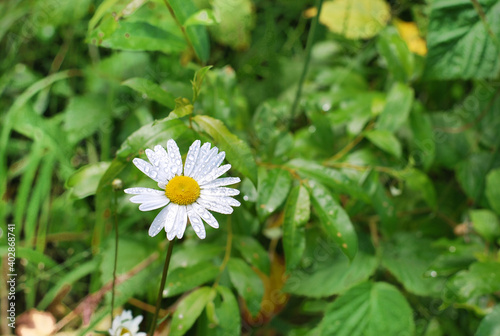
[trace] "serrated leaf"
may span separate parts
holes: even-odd
[[[444,298],[453,299],[460,302],[465,302],[479,296],[500,291],[500,262],[491,261],[473,263],[468,270],[462,270],[448,280],[447,285],[447,292],[444,293]]]
[[[233,239],[236,248],[241,252],[242,258],[252,265],[256,267],[265,274],[269,275],[270,269],[270,262],[269,257],[267,252],[258,241],[253,238],[249,236],[243,236],[235,235]]]
[[[310,178],[314,178],[324,185],[339,193],[344,193],[370,204],[370,197],[356,182],[338,170],[323,166],[313,161],[298,159],[294,159],[287,163],[288,167],[296,169],[300,174]]]
[[[270,169],[269,171],[261,170],[262,174],[259,174],[258,194],[257,205],[257,211],[261,220],[263,220],[276,210],[285,200],[288,194],[292,181],[290,173],[283,169]]]
[[[283,226],[283,247],[285,255],[286,268],[288,272],[298,265],[305,249],[305,225],[310,217],[310,198],[307,190],[303,185],[298,185],[292,189],[289,195],[285,206]]]
[[[471,155],[465,160],[456,165],[455,168],[456,178],[467,195],[477,202],[481,203],[484,198],[484,184],[486,176],[491,168],[500,165],[500,160],[496,160],[492,162],[495,158],[493,153],[479,152]]]
[[[145,98],[151,99],[163,105],[172,109],[175,107],[175,97],[170,93],[164,90],[157,84],[147,79],[143,78],[139,78],[131,78],[123,82],[122,84],[131,88],[140,93],[142,93],[142,97]]]
[[[374,145],[378,147],[384,151],[396,157],[397,158],[401,158],[402,152],[402,148],[400,143],[398,139],[394,135],[394,134],[389,131],[385,130],[372,130],[365,133],[366,138],[371,141]]]
[[[485,193],[488,201],[491,207],[496,213],[500,215],[500,169],[496,169],[489,172],[486,178],[486,182]]]
[[[484,23],[473,1],[461,0],[452,0],[450,1],[432,1],[431,6],[431,12],[427,36],[428,52],[425,72],[425,76],[430,79],[468,79],[497,78],[500,68],[499,50],[500,28],[500,23],[498,19],[500,15],[500,2],[493,0],[481,0],[476,2],[480,6],[487,24]]]
[[[474,336],[500,336],[500,304],[497,303],[493,309],[481,322]]]
[[[343,253],[351,260],[355,257],[358,249],[358,242],[356,233],[349,217],[345,211],[337,202],[326,188],[316,181],[309,181],[309,189],[313,206],[319,217],[323,228],[326,233],[340,248]]]
[[[202,287],[192,292],[180,300],[174,313],[170,328],[170,332],[169,335],[174,336],[182,336],[188,331],[198,318],[209,301],[212,300],[216,293],[215,289],[208,287]]]
[[[373,283],[367,282],[350,289],[350,290],[335,300],[327,309],[324,317],[316,330],[318,335],[355,336],[378,336],[382,335],[389,336],[413,335],[415,331],[415,327],[412,310],[405,298],[395,287],[387,283],[381,282]]]
[[[254,316],[259,312],[264,292],[264,287],[262,281],[258,275],[241,259],[231,258],[228,263],[227,267],[231,281],[238,293],[245,301],[249,312]]]
[[[390,17],[390,6],[383,0],[360,0],[356,1],[342,0],[336,0],[332,1],[326,1],[323,5],[319,20],[323,24],[327,26],[332,32],[342,35],[349,39],[368,39],[376,35],[387,23]],[[306,11],[305,16],[310,17],[316,16],[317,8],[313,8]]]
[[[400,233],[395,235],[391,241],[385,242],[381,245],[383,251],[382,264],[404,287],[408,291],[417,295],[439,297],[443,284],[442,278],[432,277],[426,274],[432,264],[440,254],[439,250],[432,247],[431,241],[423,238],[419,238],[411,234],[404,234]]]
[[[207,62],[210,55],[210,46],[208,33],[205,27],[200,25],[190,25],[185,28],[188,37],[194,49],[194,51],[198,57],[203,63]],[[198,10],[192,0],[168,0],[169,3],[177,19],[181,25],[185,25],[187,20],[198,11]]]
[[[492,211],[485,209],[478,210],[471,210],[470,213],[472,224],[475,230],[484,238],[491,243],[494,243],[495,239],[500,236],[500,223],[498,217]]]
[[[163,297],[171,297],[186,292],[207,282],[214,279],[219,273],[219,267],[216,266],[209,262],[203,262],[184,268],[179,268],[175,269],[171,272],[169,272],[163,293]]]
[[[393,133],[399,129],[407,120],[412,106],[414,93],[412,88],[404,84],[397,82],[391,88],[388,94],[386,104],[383,111],[379,117],[375,126],[376,130],[385,130]]]
[[[377,260],[374,255],[359,250],[355,258],[351,261],[344,255],[336,251],[337,254],[331,261],[320,266],[311,273],[300,268],[291,272],[286,284],[284,290],[292,294],[315,298],[326,297],[343,293],[350,288],[358,284],[367,280],[375,271],[378,265]]]
[[[251,180],[257,186],[257,167],[252,153],[248,144],[230,132],[227,128],[221,121],[205,115],[196,115],[193,119],[203,131],[213,138],[216,145],[222,150],[226,152],[226,157],[233,167]]]
[[[86,165],[78,170],[69,177],[66,183],[66,188],[72,188],[71,194],[79,198],[83,198],[92,195],[96,193],[99,182],[101,178],[105,172],[109,167],[111,163],[109,162],[98,162],[98,163]]]

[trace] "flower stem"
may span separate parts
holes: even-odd
[[[302,72],[299,82],[298,88],[295,97],[291,110],[290,119],[290,124],[295,117],[295,112],[297,108],[300,98],[304,81],[307,73],[310,61],[312,47],[314,39],[315,32],[317,27],[321,11],[323,0],[317,0],[316,6],[317,10],[317,14],[313,19],[309,32],[307,40],[305,54],[306,52],[306,57],[304,62],[304,66]]]
[[[113,273],[113,277],[111,297],[111,322],[112,324],[114,318],[113,314],[114,310],[115,296],[116,272],[117,268],[118,256],[118,241],[119,237],[118,232],[118,217],[117,213],[118,209],[117,200],[117,192],[115,189],[114,194],[114,219],[115,241],[115,247]]]
[[[149,334],[149,336],[153,336],[155,330],[159,312],[160,308],[160,304],[163,296],[163,292],[165,285],[166,280],[169,266],[173,248],[175,239],[169,242],[169,244],[168,249],[163,270],[163,272],[161,282],[159,289],[158,294],[155,311],[154,315]]]

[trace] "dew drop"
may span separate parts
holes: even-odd
[[[432,277],[436,277],[437,276],[437,272],[433,270],[433,271],[430,272],[430,276]]]
[[[178,316],[181,320],[183,318],[183,314],[179,314]],[[178,326],[181,327],[183,326]]]
[[[454,253],[456,251],[456,247],[454,246],[450,246],[449,248],[449,252]]]

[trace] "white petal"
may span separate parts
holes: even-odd
[[[194,178],[202,168],[203,163],[206,157],[211,154],[210,148],[211,144],[207,142],[203,144],[200,149],[198,156],[194,164],[193,170],[191,172],[189,176]]]
[[[200,195],[213,196],[220,197],[231,196],[235,196],[240,194],[240,191],[236,189],[224,187],[217,187],[219,188],[201,189],[200,194]]]
[[[212,158],[207,167],[202,171],[200,173],[197,177],[196,175],[196,180],[200,183],[202,183],[206,181],[210,181],[223,174],[225,171],[217,175],[219,170],[218,169],[219,165],[221,164],[225,157],[225,152],[222,152]],[[229,165],[228,169],[232,166],[230,165]]]
[[[165,196],[160,199],[161,198],[159,198],[153,201],[145,202],[139,206],[139,210],[144,211],[148,211],[158,209],[163,207],[169,204],[170,200]],[[133,196],[135,197],[139,197],[140,195],[138,196]]]
[[[164,191],[162,190],[157,190],[150,188],[137,187],[133,188],[128,188],[123,191],[128,194],[141,195],[157,195],[164,194]]]
[[[159,167],[156,167],[147,162],[143,160],[138,158],[134,158],[133,161],[134,165],[146,175],[157,182],[161,182],[158,178],[159,172]]]
[[[208,183],[204,184],[200,184],[200,188],[205,189],[215,188],[217,187],[229,185],[241,182],[239,177],[226,177],[224,178],[220,178]],[[223,165],[221,168],[224,167]]]
[[[177,215],[175,231],[178,238],[181,239],[183,236],[186,229],[187,223],[187,211],[186,206],[179,206],[179,211]]]
[[[227,206],[238,207],[242,204],[241,203],[235,199],[231,197],[217,196],[213,196],[201,195],[200,198],[210,202],[215,203],[221,204]]]
[[[167,234],[167,239],[172,240],[175,236],[175,234],[171,235],[171,233],[175,227],[177,215],[178,212],[180,207],[178,204],[174,203],[170,203],[168,207],[172,207],[167,215],[165,222],[165,230]]]
[[[201,142],[200,140],[196,140],[190,147],[188,152],[184,166],[184,175],[186,176],[190,176],[190,177],[196,162],[197,161],[200,150],[200,146]]]
[[[218,149],[217,147],[213,147],[207,154],[203,159],[199,159],[197,163],[197,168],[195,173],[193,177],[197,181],[201,179],[201,177],[205,175],[209,170],[213,170],[212,164],[217,157]]]
[[[167,141],[167,149],[170,162],[170,168],[169,166],[170,172],[174,175],[181,175],[182,173],[182,161],[179,149],[175,141],[171,139]]]
[[[193,208],[200,217],[209,225],[214,228],[219,228],[219,226],[218,222],[213,215],[202,206],[196,202],[192,204]]]
[[[217,212],[224,214],[230,214],[233,212],[233,208],[232,208],[228,205],[224,203],[216,201],[200,196],[197,200],[196,202],[204,207],[209,210]]]
[[[159,157],[160,161],[160,172],[162,175],[162,182],[161,180],[162,185],[160,187],[164,189],[167,182],[169,180],[175,175],[171,172],[170,168],[171,164],[169,157],[165,149],[160,145],[156,145],[154,148],[157,157]]]
[[[187,214],[189,218],[189,220],[197,236],[201,239],[205,239],[206,235],[206,233],[201,217],[197,214],[192,205],[188,205],[187,208]]]
[[[160,231],[164,228],[166,219],[167,216],[170,211],[172,203],[160,211],[158,215],[155,218],[149,229],[149,235],[152,237],[156,236]]]

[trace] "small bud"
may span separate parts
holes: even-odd
[[[113,190],[117,191],[123,189],[123,183],[121,179],[120,179],[117,178],[112,181],[112,186]]]

